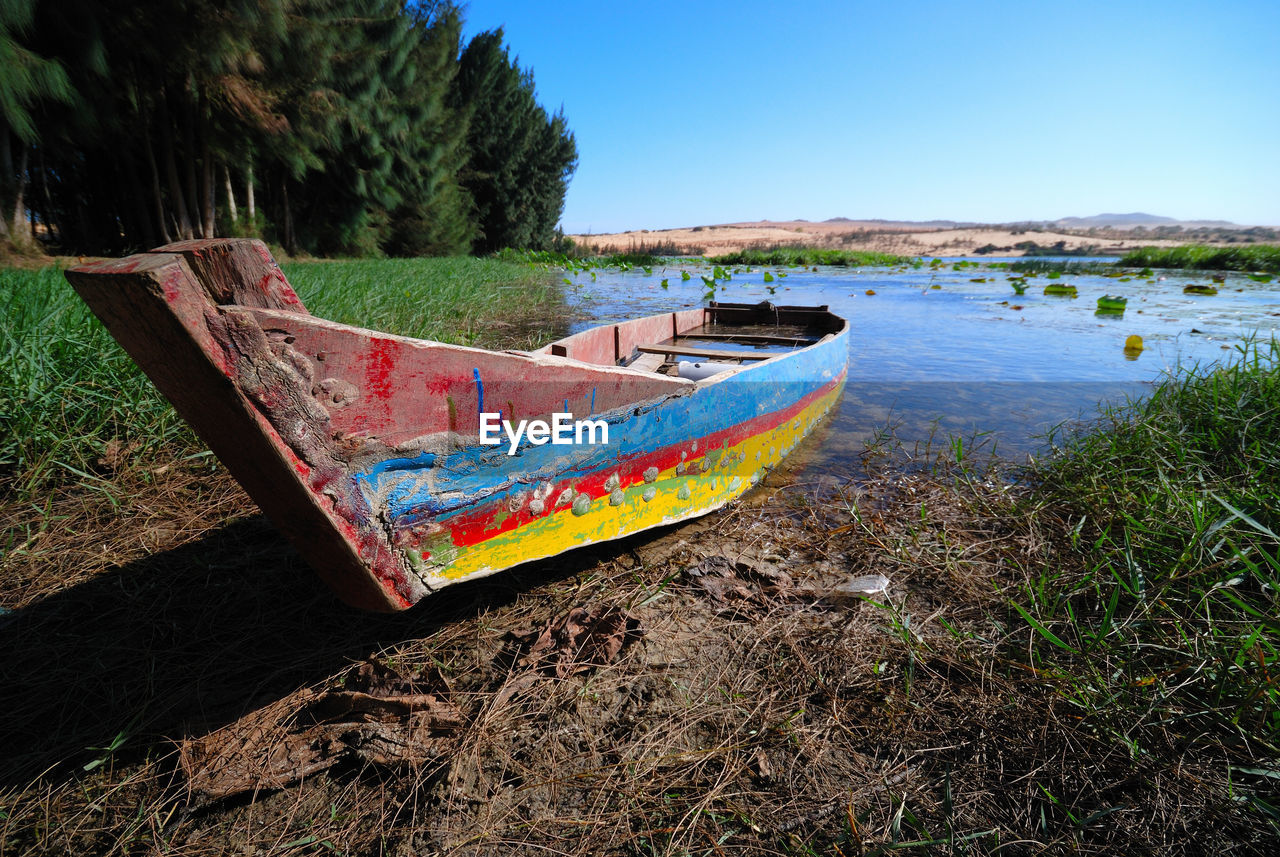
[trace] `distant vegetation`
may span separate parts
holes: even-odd
[[[688,244],[684,245],[668,240],[656,240],[649,242],[643,239],[629,242],[624,253],[620,251],[618,244],[608,244],[604,245],[587,243],[588,239],[580,239],[583,243],[576,243],[573,251],[598,256],[621,252],[625,256],[636,255],[644,255],[652,258],[689,256],[695,257],[704,255],[705,247]],[[693,231],[699,231],[703,227],[695,227]]]
[[[1280,273],[1280,245],[1255,245],[1231,247],[1218,247],[1194,245],[1183,245],[1171,248],[1144,247],[1130,252],[1121,258],[1117,264],[1126,267],[1175,268],[1203,270]]]
[[[550,114],[536,102],[534,76],[509,54],[501,30],[480,33],[463,46],[461,8],[450,2],[405,3],[401,0],[242,0],[213,4],[160,0],[140,6],[87,0],[0,2],[0,253],[49,246],[66,253],[116,255],[190,237],[259,236],[295,255],[441,255],[554,245],[567,183],[577,164],[576,144],[563,113]]]
[[[794,246],[784,246],[771,249],[749,249],[710,258],[711,262],[723,265],[781,266],[796,265],[821,265],[846,267],[907,264],[913,262],[913,258],[884,253]]]
[[[1208,243],[1250,244],[1280,241],[1280,230],[1262,226],[1249,227],[1201,225],[1162,225],[1151,228],[1140,226],[1129,229],[1100,228],[1074,229],[1065,228],[1059,231],[1069,234],[1130,241],[1150,238],[1180,240],[1190,243]]]
[[[1007,269],[1016,272],[1034,274],[1042,274],[1052,272],[1070,274],[1104,274],[1114,269],[1114,263],[1110,262],[1057,260],[1038,258],[1024,258],[1007,263]]]
[[[663,263],[662,257],[645,252],[617,252],[607,255],[585,255],[577,252],[580,248],[573,247],[570,252],[555,250],[521,250],[506,248],[496,254],[495,258],[509,262],[518,262],[545,267],[562,268],[569,270],[582,270],[612,268],[619,268],[625,270],[635,267],[647,268]]]
[[[1094,256],[1099,255],[1100,251],[1096,245],[1084,245],[1074,248],[1068,248],[1064,239],[1048,245],[1041,245],[1034,241],[1027,240],[1007,246],[998,246],[990,243],[977,248],[973,251],[977,255],[985,255],[998,252],[1021,251],[1026,257],[1043,256]]]

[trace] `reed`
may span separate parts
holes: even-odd
[[[1222,247],[1199,245],[1183,245],[1171,248],[1143,247],[1131,251],[1121,258],[1117,264],[1124,267],[1171,268],[1205,270],[1280,273],[1280,245],[1255,245],[1231,247]]]
[[[884,253],[795,246],[781,246],[770,249],[748,249],[710,258],[711,262],[722,265],[781,266],[820,265],[845,267],[898,265],[911,263],[913,258]]]

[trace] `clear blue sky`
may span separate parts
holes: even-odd
[[[1136,211],[1181,218],[1280,226],[1280,0],[1023,2],[900,0],[896,2],[610,2],[519,2],[472,0],[465,6],[466,36],[502,26],[512,53],[534,73],[540,102],[553,111],[563,106],[579,150],[579,167],[569,187],[562,224],[568,232],[650,229],[762,219],[824,218],[947,219],[998,222]]]

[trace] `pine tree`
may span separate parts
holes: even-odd
[[[455,104],[470,110],[468,142],[472,155],[462,181],[475,200],[481,235],[473,245],[476,252],[487,253],[506,247],[545,249],[552,243],[568,180],[576,166],[576,144],[561,114],[552,119],[536,101],[532,72],[521,70],[503,44],[502,29],[476,35],[463,53],[454,96]]]
[[[403,201],[391,215],[390,234],[385,248],[391,255],[454,255],[468,252],[476,234],[473,201],[458,179],[467,159],[467,120],[464,112],[449,104],[448,96],[457,73],[462,19],[457,7],[447,3],[433,10],[416,10],[414,24],[420,38],[414,54],[416,71],[413,83],[404,94],[404,109],[410,117],[409,129],[397,142],[397,174]]]
[[[31,233],[24,221],[26,212],[25,196],[32,144],[39,139],[39,130],[32,114],[33,107],[45,101],[68,102],[73,93],[66,71],[59,62],[36,53],[22,42],[32,28],[35,6],[34,0],[0,0],[0,169],[4,170],[0,183],[0,240],[23,248],[31,243]],[[5,221],[11,215],[11,224]]]
[[[405,0],[155,0],[144,5],[127,0],[0,0],[0,207],[0,233],[30,212],[66,252],[118,254],[183,238],[256,232],[294,252],[327,254],[450,253],[510,246],[543,246],[550,241],[577,155],[562,113],[550,118],[535,100],[532,75],[509,60],[500,33],[481,35],[460,53],[461,12],[449,1],[408,4]]]

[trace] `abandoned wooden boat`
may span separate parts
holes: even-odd
[[[261,241],[198,239],[68,270],[67,277],[104,324],[326,582],[353,606],[383,610],[403,609],[444,586],[578,547],[706,513],[741,495],[793,449],[837,399],[846,378],[848,323],[823,307],[717,304],[592,328],[532,352],[496,352],[418,340],[339,324],[309,315]]]

